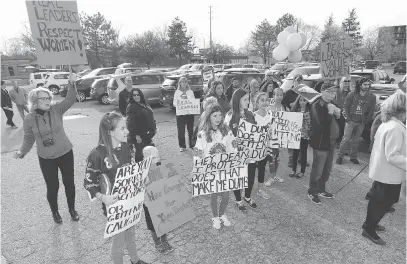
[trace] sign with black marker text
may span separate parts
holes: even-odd
[[[321,43],[320,54],[320,60],[321,64],[320,71],[324,80],[333,80],[344,77],[350,77],[350,70],[352,53],[351,40],[347,38],[343,40],[328,40]]]
[[[269,138],[270,140],[270,148],[279,148],[300,149],[301,132],[303,121],[303,114],[298,112],[290,112],[274,111],[270,111],[271,118]]]

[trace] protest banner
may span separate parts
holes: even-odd
[[[26,3],[32,36],[35,46],[38,64],[42,66],[53,65],[57,64],[62,65],[83,65],[88,64],[85,51],[83,35],[80,24],[80,20],[76,1],[36,1],[26,0]]]
[[[174,164],[179,164],[175,158],[173,161],[164,161],[161,165],[157,166],[154,164],[151,165],[149,176],[151,183],[146,186],[145,204],[148,208],[156,233],[158,237],[168,233],[177,228],[192,220],[196,217],[196,213],[190,203],[190,196],[182,179],[182,175],[178,173],[182,170]]]
[[[210,87],[208,87],[209,81],[210,80],[214,78],[214,70],[213,66],[208,65],[204,67],[201,72],[203,81],[203,88],[204,94],[208,94],[209,92]]]
[[[259,161],[264,159],[268,154],[268,147],[267,149],[268,141],[269,125],[265,126],[260,126],[253,124],[241,119],[239,125],[237,133],[237,137],[240,141],[237,147],[239,152],[244,152],[251,159],[255,161]]]
[[[234,153],[221,153],[212,155],[204,158],[194,157],[192,175],[192,195],[195,196],[217,193],[246,188],[248,187],[247,169],[247,165],[249,161],[249,158],[245,152],[236,152]]]
[[[351,56],[352,56],[351,40],[348,38],[341,40],[328,40],[321,43],[320,54],[320,59],[321,63],[320,72],[324,80],[335,80],[344,77],[350,77]]]
[[[301,132],[303,119],[303,113],[295,112],[270,111],[271,118],[269,140],[270,138],[270,148],[279,148],[300,149]]]
[[[177,116],[182,115],[190,115],[190,114],[194,115],[198,115],[201,113],[200,110],[200,99],[192,99],[184,98],[186,99],[181,99],[177,101],[176,114]]]
[[[306,99],[310,104],[312,103],[320,97],[321,95],[318,91],[303,84],[297,86],[295,90],[297,93],[298,94]]]
[[[117,171],[115,178],[115,182],[112,189],[112,194],[119,194],[118,202],[109,206],[107,212],[107,222],[105,228],[104,238],[108,238],[126,230],[140,221],[145,192],[145,186],[152,158],[150,157],[135,164],[131,164],[120,167]]]

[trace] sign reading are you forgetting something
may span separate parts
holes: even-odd
[[[77,65],[88,64],[87,60],[84,45],[83,35],[81,29],[77,5],[77,1],[34,1],[26,0],[26,4],[29,18],[32,35],[35,45],[39,65],[43,66],[52,65]]]

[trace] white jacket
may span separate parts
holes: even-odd
[[[196,148],[202,151],[203,151],[204,158],[205,157],[216,154],[223,153],[229,153],[238,151],[234,148],[232,143],[235,138],[234,137],[231,131],[225,136],[223,136],[221,132],[218,130],[216,131],[211,131],[212,135],[212,142],[208,143],[204,131],[200,131],[198,134],[196,144]]]
[[[395,118],[393,118],[387,122],[382,123],[379,127],[376,133],[373,147],[370,159],[369,177],[376,181],[387,184],[399,184],[403,181],[406,181],[406,126],[400,121]]]

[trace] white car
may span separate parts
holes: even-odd
[[[68,72],[54,72],[52,73],[48,73],[47,79],[46,80],[44,84],[44,87],[48,89],[55,95],[59,93],[60,87],[62,85],[68,85],[68,82],[70,73]]]
[[[30,76],[30,86],[31,84],[32,88],[36,88],[42,86],[44,86],[45,80],[46,82],[46,78],[48,74],[49,73],[43,72],[37,72],[35,73],[31,73]]]

